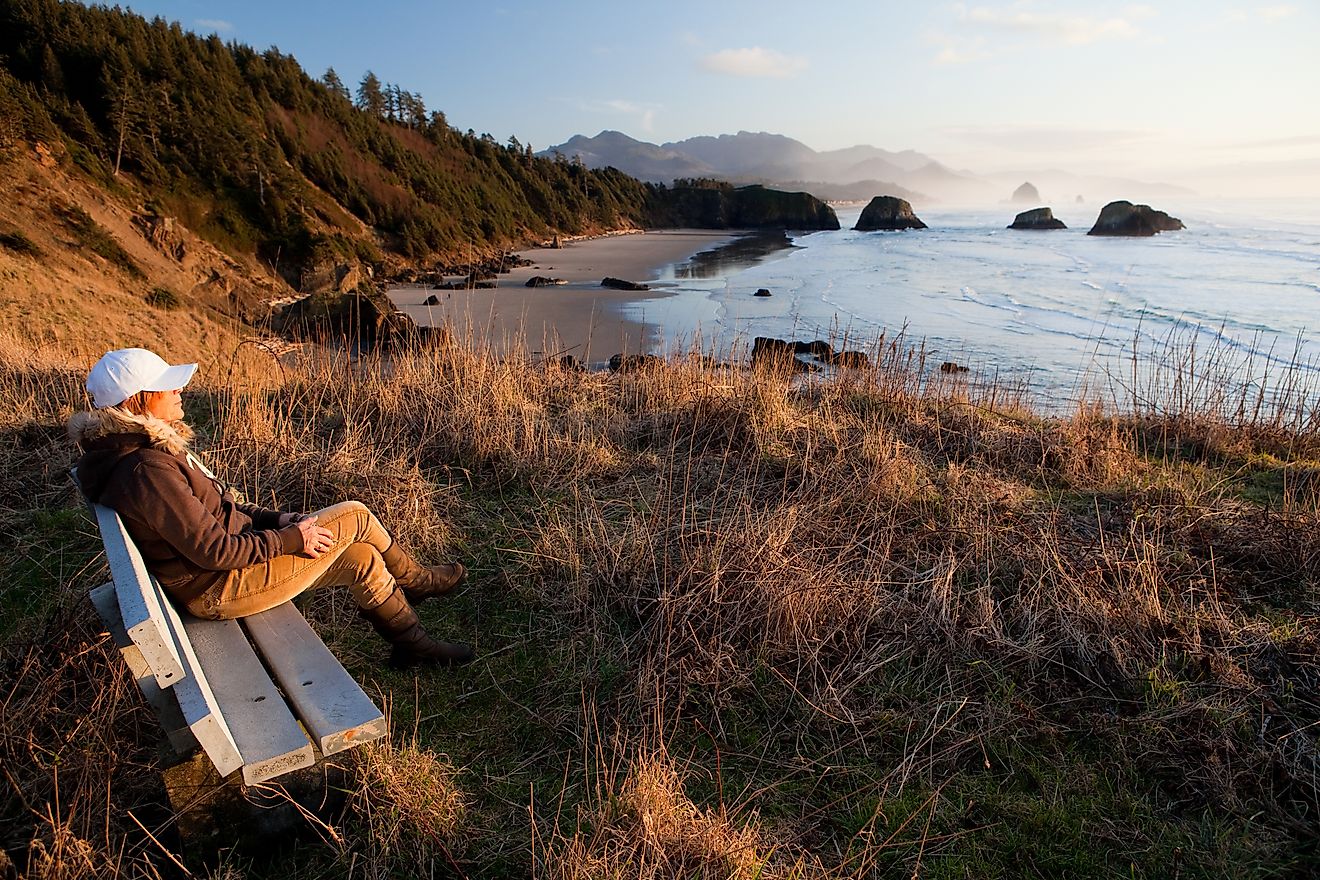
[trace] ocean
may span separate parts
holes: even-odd
[[[917,210],[929,230],[867,233],[851,231],[862,206],[839,209],[842,230],[797,235],[786,248],[755,238],[669,266],[656,284],[673,295],[624,306],[624,316],[658,328],[657,349],[686,347],[698,339],[705,348],[727,352],[759,335],[798,340],[831,339],[864,350],[881,336],[904,332],[908,341],[925,346],[930,364],[953,361],[982,376],[1019,384],[1041,400],[1069,400],[1128,374],[1133,355],[1155,356],[1169,345],[1194,346],[1234,362],[1235,381],[1250,385],[1293,364],[1293,372],[1320,374],[1320,204],[1299,201],[1155,204],[1185,222],[1188,229],[1141,239],[1086,236],[1101,205],[1070,205],[1054,209],[1068,230],[1020,231],[1005,228],[1020,208]],[[752,296],[759,287],[772,291],[769,299]]]

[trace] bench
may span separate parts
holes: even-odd
[[[113,638],[145,698],[156,711],[171,745],[182,755],[200,746],[222,778],[241,770],[242,781],[250,786],[312,764],[322,758],[388,734],[384,715],[318,637],[292,602],[239,620],[202,620],[179,610],[147,570],[119,515],[103,505],[91,504],[103,541],[113,581],[91,590],[90,600]]]

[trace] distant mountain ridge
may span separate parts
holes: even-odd
[[[894,152],[864,144],[832,151],[818,151],[789,136],[764,132],[749,132],[693,137],[681,141],[656,144],[638,140],[620,132],[606,130],[593,137],[577,135],[538,154],[545,157],[558,153],[594,169],[612,167],[645,181],[667,183],[679,178],[715,178],[741,184],[758,183],[780,188],[808,189],[835,200],[868,199],[879,192],[923,200],[956,197],[965,189],[988,196],[994,184],[949,169],[929,156],[913,150]]]
[[[941,201],[1007,202],[1014,188],[1025,179],[1038,182],[1044,199],[1071,203],[1084,192],[1086,200],[1105,201],[1115,198],[1149,198],[1193,194],[1180,186],[1052,171],[985,174],[953,169],[924,153],[909,149],[895,152],[868,145],[819,152],[793,138],[780,134],[744,131],[656,144],[639,140],[618,131],[604,130],[594,137],[578,135],[537,155],[552,157],[557,153],[593,169],[611,167],[644,181],[667,184],[678,178],[713,178],[737,184],[760,184],[783,190],[803,190],[832,201],[865,201],[876,195],[892,195],[918,203]]]

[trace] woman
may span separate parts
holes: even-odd
[[[413,606],[428,598],[449,593],[465,579],[465,569],[457,563],[423,568],[401,549],[364,505],[350,500],[307,515],[270,510],[241,502],[187,448],[194,433],[182,420],[181,390],[194,374],[197,364],[171,365],[149,350],[133,348],[108,352],[90,371],[86,384],[96,409],[72,417],[68,430],[83,452],[77,464],[78,481],[88,498],[116,510],[139,549],[150,572],[177,602],[198,617],[217,619],[241,617],[275,607],[308,589],[325,586],[348,586],[362,614],[393,647],[390,663],[398,669],[419,664],[457,665],[469,662],[474,656],[470,646],[432,640],[422,628]]]

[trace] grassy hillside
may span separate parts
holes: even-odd
[[[1320,437],[1313,389],[1294,385],[1274,407],[1214,395],[1227,385],[1184,371],[1182,389],[1121,417],[1088,406],[1067,417],[1043,417],[996,388],[974,393],[961,379],[928,372],[900,339],[872,347],[875,369],[809,381],[682,360],[630,375],[582,374],[515,360],[496,362],[460,345],[351,367],[310,350],[265,391],[205,382],[186,401],[208,456],[248,494],[306,508],[359,497],[426,559],[458,557],[471,564],[473,581],[456,600],[425,606],[426,625],[442,637],[475,639],[481,660],[458,673],[394,674],[340,590],[313,598],[307,614],[353,672],[392,706],[393,744],[363,755],[354,807],[331,836],[312,834],[293,852],[225,855],[225,876],[432,876],[459,869],[469,877],[1302,877],[1315,875],[1320,657],[1316,625],[1320,563]],[[63,477],[70,454],[59,425],[79,399],[80,373],[55,348],[0,347],[0,516],[4,520],[0,763],[6,768],[0,845],[37,876],[122,876],[167,866],[172,824],[159,807],[157,733],[81,596],[106,576],[95,535]]]

